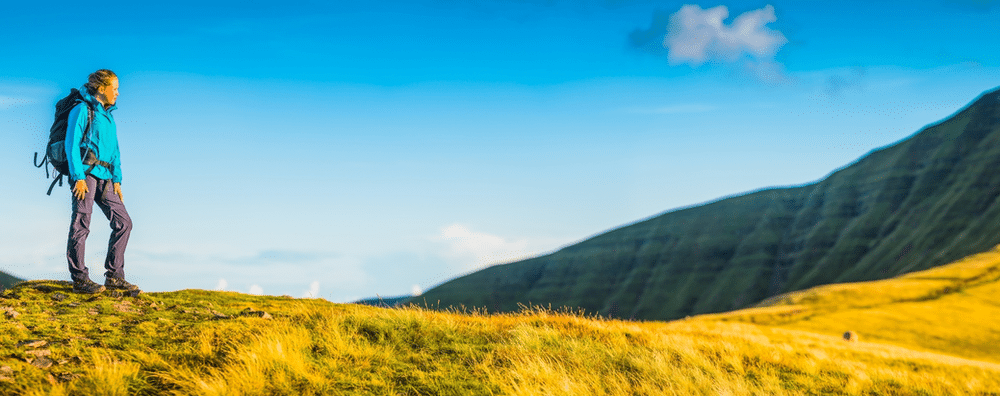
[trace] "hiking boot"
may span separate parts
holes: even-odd
[[[139,287],[128,282],[121,278],[107,278],[105,284],[105,288],[113,290],[120,290],[137,292],[140,291]]]
[[[77,293],[90,294],[94,294],[102,292],[106,290],[105,287],[98,284],[88,279],[80,281],[74,281],[73,288],[73,292]]]

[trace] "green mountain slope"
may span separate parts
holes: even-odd
[[[21,279],[0,271],[0,290],[3,290],[9,288],[18,283],[24,281]]]
[[[992,248],[1000,242],[1000,130],[1000,90],[988,92],[949,119],[926,128],[906,140],[871,153],[816,183],[798,187],[769,189],[664,214],[590,238],[549,255],[481,270],[435,287],[417,299],[444,307],[452,306],[483,307],[496,311],[516,311],[519,304],[570,306],[614,317],[661,320],[747,307],[778,294],[823,284],[882,279],[939,265]]]

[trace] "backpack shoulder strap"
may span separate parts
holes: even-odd
[[[84,132],[84,136],[89,142],[90,137],[90,133],[92,128],[92,124],[95,116],[95,112],[92,106],[86,100],[82,100],[79,102],[84,104],[88,111],[88,117]]]

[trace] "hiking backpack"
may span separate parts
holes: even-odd
[[[52,182],[47,192],[49,196],[57,182],[62,187],[62,178],[69,175],[68,161],[65,150],[65,139],[68,126],[68,116],[71,110],[79,103],[84,103],[88,111],[88,119],[84,133],[84,141],[89,141],[91,127],[94,116],[94,110],[77,89],[72,88],[69,95],[57,101],[55,108],[55,119],[50,129],[49,139],[45,155],[40,163],[38,159],[38,151],[34,157],[34,166],[39,167],[45,166],[47,179],[49,174],[47,163],[52,165],[54,169]],[[95,154],[89,150],[89,144],[87,149],[81,148],[81,156],[84,165],[90,165],[86,172],[87,175],[98,165],[106,166],[111,171],[112,165],[106,162],[97,160]]]

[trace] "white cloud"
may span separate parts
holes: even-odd
[[[663,46],[668,49],[668,61],[673,65],[688,63],[696,67],[709,61],[736,62],[749,55],[753,63],[764,64],[773,63],[773,56],[788,41],[782,33],[764,26],[777,20],[773,7],[768,5],[761,9],[746,12],[736,17],[731,25],[727,25],[723,22],[729,16],[728,7],[722,6],[706,9],[696,5],[685,5],[677,12],[671,15],[667,33],[663,41]]]
[[[422,294],[423,290],[419,285],[415,284],[411,286],[411,294],[414,296],[418,296]]]
[[[227,279],[220,278],[217,284],[214,289],[214,290],[221,291],[225,290],[229,283],[225,280]]]
[[[447,254],[455,258],[465,259],[465,270],[479,269],[490,265],[515,261],[531,257],[537,253],[526,251],[527,241],[523,240],[515,241],[510,241],[501,237],[484,233],[472,231],[460,224],[453,224],[442,229],[439,239],[448,242],[450,248]]]
[[[457,224],[443,228],[441,234],[443,238],[455,241],[454,247],[459,250],[469,251],[479,256],[498,249],[508,244],[503,238],[496,236],[483,233],[473,232],[464,226]]]
[[[255,284],[251,286],[249,290],[249,294],[256,295],[263,295],[263,289],[258,285]]]
[[[310,285],[309,289],[303,293],[303,298],[317,298],[319,295],[320,281],[313,281]]]

